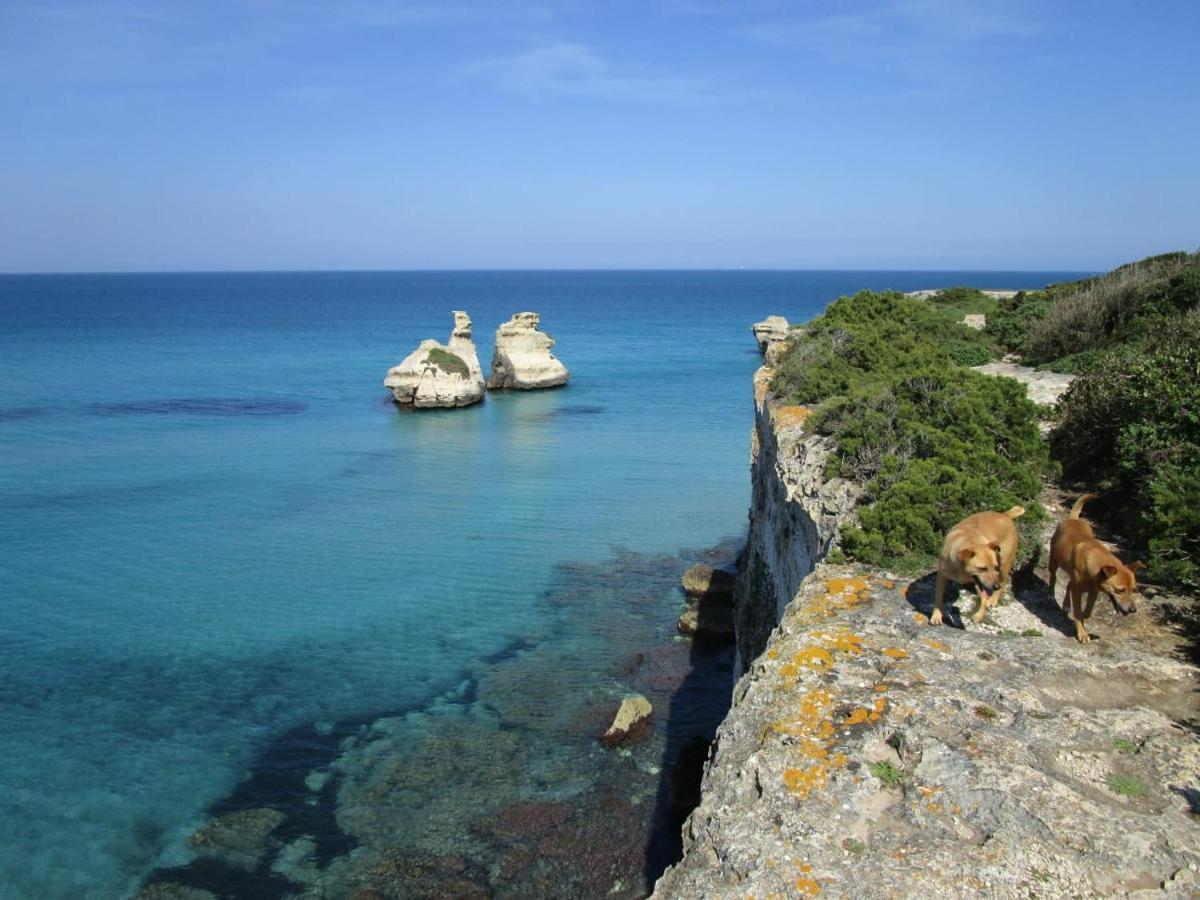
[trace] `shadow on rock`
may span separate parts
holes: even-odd
[[[914,610],[926,617],[933,613],[937,573],[935,571],[912,581],[903,595]],[[943,611],[943,624],[955,628],[964,629],[962,616],[956,605],[961,593],[960,588],[957,584],[949,583],[946,589],[945,603]]]

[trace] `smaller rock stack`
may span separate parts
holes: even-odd
[[[490,375],[487,384],[488,390],[507,389],[527,390],[554,387],[566,384],[569,378],[569,370],[550,352],[555,342],[551,336],[538,330],[540,316],[533,312],[520,312],[497,328],[495,346]]]
[[[454,327],[446,346],[432,339],[422,341],[418,348],[399,364],[388,371],[384,384],[392,393],[397,404],[419,408],[454,408],[477,403],[483,399],[485,385],[475,346],[472,340],[472,323],[466,312],[454,311]]]

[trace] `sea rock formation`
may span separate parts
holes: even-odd
[[[637,694],[624,698],[611,724],[602,737],[605,746],[611,747],[633,742],[645,736],[649,729],[652,705],[644,696]]]
[[[681,586],[688,598],[688,605],[677,621],[677,629],[681,634],[693,636],[698,634],[713,638],[732,639],[734,634],[733,615],[733,596],[736,578],[732,572],[704,563],[696,563],[686,570],[681,579]]]
[[[772,315],[752,326],[752,330],[761,352],[766,352],[769,346],[783,340],[788,336],[789,324],[785,317],[777,315]]]
[[[533,312],[524,312],[516,314],[497,329],[495,347],[487,389],[536,389],[554,387],[567,384],[570,371],[550,352],[555,343],[551,336],[539,330],[540,316]]]
[[[1039,579],[1018,580],[1016,601],[999,606],[988,623],[936,628],[927,625],[935,587],[931,575],[910,581],[878,569],[823,562],[859,498],[858,486],[823,479],[829,444],[804,430],[807,409],[779,404],[769,395],[770,369],[756,374],[756,418],[752,454],[753,495],[748,559],[735,594],[741,674],[706,767],[699,804],[683,826],[684,857],[655,884],[657,898],[832,897],[1036,897],[1114,896],[1149,889],[1174,898],[1200,894],[1200,837],[1194,825],[1200,806],[1200,747],[1192,726],[1200,713],[1197,668],[1186,661],[1190,647],[1178,632],[1153,623],[1149,610],[1122,619],[1106,608],[1102,648],[1077,644],[1061,610]],[[964,591],[958,601],[968,613],[974,600]]]
[[[472,338],[472,323],[466,312],[454,311],[454,327],[446,345],[433,340],[423,340],[419,347],[399,364],[388,371],[384,384],[392,393],[396,403],[417,408],[450,408],[471,405],[483,399],[485,386],[481,368]]]

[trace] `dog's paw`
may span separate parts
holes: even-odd
[[[930,613],[928,623],[931,625],[941,625],[943,617],[941,609],[935,609]]]
[[[1077,639],[1079,643],[1084,644],[1090,643],[1092,639],[1088,633],[1084,632],[1077,633]]]

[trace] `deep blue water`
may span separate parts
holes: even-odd
[[[539,600],[562,563],[602,563],[619,546],[650,554],[713,544],[745,527],[751,375],[759,360],[748,326],[772,312],[803,321],[836,296],[861,288],[1038,287],[1065,273],[742,272],[106,274],[100,276],[0,276],[0,864],[0,897],[106,897],[130,894],[153,867],[187,862],[186,838],[203,820],[206,807],[235,788],[261,750],[295,727],[420,706],[454,688],[467,668],[544,629],[548,606]],[[562,391],[490,396],[481,407],[403,414],[390,405],[380,380],[423,337],[447,338],[453,308],[469,311],[485,370],[496,325],[518,310],[538,310],[573,378]],[[567,681],[596,666],[581,650],[560,675]]]

